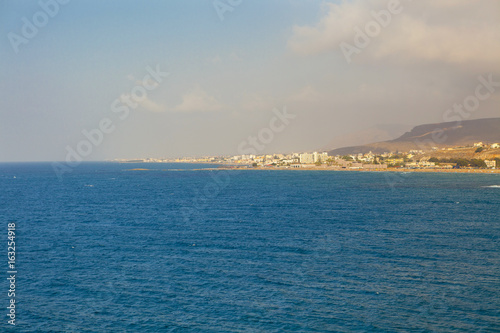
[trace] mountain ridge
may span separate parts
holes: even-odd
[[[471,145],[476,142],[486,142],[491,143],[500,142],[500,118],[481,118],[483,119],[468,120],[417,125],[396,139],[334,149],[329,151],[329,155],[340,155],[364,153],[371,151],[375,153],[416,150],[430,150],[434,147],[442,148],[447,147]]]

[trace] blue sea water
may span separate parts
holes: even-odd
[[[37,332],[500,332],[500,174],[458,174],[307,171],[229,171],[195,170],[207,166],[188,164],[145,164],[83,163],[58,181],[49,163],[0,163],[0,233],[4,233],[4,276],[7,277],[7,222],[16,222],[16,327],[7,324],[8,282],[4,277],[0,285],[1,331]],[[135,168],[152,169],[145,171],[129,171]]]

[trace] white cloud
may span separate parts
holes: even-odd
[[[500,2],[487,0],[421,0],[415,1],[401,0],[402,13],[393,14],[389,25],[381,30],[380,34],[373,37],[371,43],[358,54],[353,56],[353,60],[372,61],[385,58],[396,62],[439,61],[456,64],[474,63],[497,68],[500,57]],[[354,45],[354,26],[364,30],[365,25],[372,20],[371,11],[378,11],[387,9],[388,0],[355,0],[334,4],[325,4],[325,13],[318,23],[313,26],[294,26],[292,36],[288,42],[289,48],[297,54],[308,55],[337,50],[341,55],[340,43],[344,42]]]
[[[182,102],[173,109],[174,111],[181,112],[197,112],[218,111],[222,109],[223,105],[217,101],[214,97],[210,95],[204,90],[200,86],[196,86],[193,90],[187,93],[182,96]]]
[[[358,1],[352,3],[346,2],[340,5],[329,3],[325,4],[323,10],[325,14],[315,26],[293,26],[293,35],[288,44],[293,51],[297,53],[306,55],[319,53],[325,51],[337,48],[340,42],[352,34],[352,29],[357,22],[364,21],[369,17],[365,8],[365,3]]]

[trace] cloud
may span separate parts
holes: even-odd
[[[240,101],[236,108],[243,111],[248,112],[256,112],[272,110],[272,109],[276,104],[276,98],[273,98],[269,93],[253,92],[245,92],[242,96]]]
[[[147,80],[143,79],[143,80],[136,79],[134,75],[130,74],[129,74],[125,77],[130,81],[132,81],[139,86],[144,86],[146,85],[150,87],[158,87],[159,85],[159,83],[158,82],[153,80],[149,77]]]
[[[365,4],[360,1],[357,1],[352,3],[346,2],[340,5],[328,3],[324,5],[323,10],[325,14],[315,26],[293,26],[293,35],[288,42],[288,46],[296,53],[304,55],[314,54],[338,48],[339,43],[352,34],[352,29],[356,22],[367,20],[368,15],[366,15]]]
[[[353,60],[374,61],[381,59],[390,59],[398,62],[437,61],[459,65],[469,63],[483,64],[487,66],[496,65],[500,56],[500,2],[487,0],[420,0],[416,1],[400,0],[401,14],[392,14],[390,22],[386,27],[382,27],[379,35],[373,36],[369,45],[362,49],[360,55],[353,55]],[[336,51],[342,54],[340,47],[342,42],[354,45],[355,27],[364,30],[367,23],[374,20],[372,12],[387,10],[389,0],[355,0],[334,4],[328,3],[324,5],[324,14],[316,25],[308,26],[294,26],[292,35],[288,42],[288,46],[293,52],[303,55],[312,55],[324,52]]]
[[[164,112],[167,110],[165,106],[159,104],[153,101],[148,97],[147,97],[140,103],[140,107],[141,106],[145,109],[152,112]]]
[[[146,95],[143,99],[139,100],[133,99],[129,93],[125,94],[122,94],[121,97],[123,101],[125,99],[134,101],[136,103],[139,110],[144,110],[154,112],[163,112],[167,110],[168,109],[164,106],[152,100]]]
[[[290,100],[293,102],[304,102],[308,103],[313,102],[317,102],[321,100],[323,100],[323,96],[312,86],[310,85],[306,85],[308,86],[303,87],[299,92],[291,96]]]
[[[201,112],[218,111],[222,109],[223,105],[217,101],[214,97],[210,95],[204,90],[200,86],[196,86],[193,90],[187,93],[182,96],[182,102],[173,109],[174,111],[181,112]]]

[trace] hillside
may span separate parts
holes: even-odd
[[[427,158],[434,157],[440,159],[447,159],[451,158],[460,159],[469,159],[467,160],[476,159],[489,160],[497,158],[500,158],[500,149],[487,149],[481,152],[476,152],[476,148],[455,148],[457,149],[448,148],[451,150],[440,150],[429,152],[422,156]]]
[[[329,155],[339,155],[374,152],[379,153],[394,151],[399,151],[420,150],[429,151],[433,147],[439,148],[471,145],[476,142],[487,142],[489,143],[500,142],[500,118],[484,118],[486,119],[469,120],[458,122],[450,122],[420,125],[415,127],[410,131],[393,140],[383,141],[357,146],[345,147],[336,149],[329,151]]]

